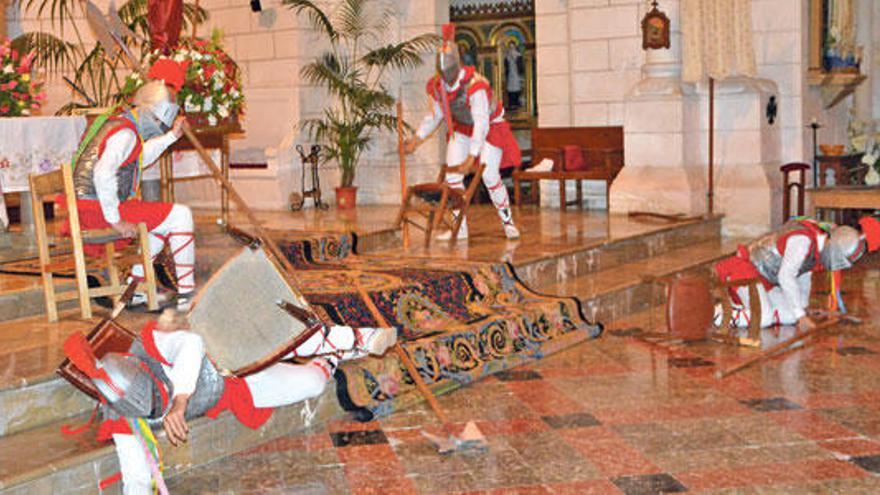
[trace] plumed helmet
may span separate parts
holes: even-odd
[[[178,113],[179,109],[170,92],[163,81],[153,80],[148,82],[135,93],[132,103],[139,109],[138,126],[145,140],[164,133],[171,128]]]
[[[822,263],[827,270],[834,271],[850,268],[854,262],[858,260],[866,251],[866,246],[863,238],[859,231],[849,226],[834,226],[831,231],[829,238],[821,254]]]
[[[159,392],[158,385],[147,370],[143,368],[141,360],[135,356],[116,353],[109,353],[98,361],[98,368],[106,371],[106,377],[92,378],[95,386],[113,410],[122,416],[151,418],[156,412],[162,414],[161,410],[155,411]]]
[[[460,60],[458,48],[455,39],[455,29],[454,24],[448,23],[443,25],[442,31],[443,35],[443,40],[437,55],[437,59],[436,68],[437,72],[448,85],[453,85],[457,80],[462,67]]]

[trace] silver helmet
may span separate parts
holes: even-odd
[[[825,247],[822,251],[821,256],[822,263],[827,270],[832,271],[847,269],[864,254],[866,247],[863,239],[861,235],[856,229],[846,226],[836,226],[831,229],[830,235]]]
[[[458,47],[455,41],[455,29],[453,24],[445,24],[443,27],[443,41],[438,52],[437,57],[436,68],[437,72],[448,85],[454,85],[457,80],[462,67],[460,59]]]
[[[129,417],[150,417],[154,414],[155,404],[159,386],[141,365],[141,360],[135,356],[116,353],[109,353],[98,361],[98,367],[106,371],[109,381],[102,378],[93,378],[94,385],[107,401],[108,405],[119,415]]]
[[[146,140],[165,133],[171,128],[179,111],[179,107],[164,82],[157,80],[148,82],[135,93],[132,103],[138,108],[139,114],[137,124],[142,137]]]

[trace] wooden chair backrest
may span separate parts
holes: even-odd
[[[462,196],[465,201],[465,204],[469,204],[471,199],[476,192],[482,181],[482,174],[485,168],[484,164],[480,162],[476,162],[471,169],[473,174],[473,178],[468,186]],[[447,172],[450,167],[446,164],[442,164],[437,183],[440,184],[445,184]]]
[[[47,236],[43,201],[46,196],[63,194],[65,199],[65,209],[70,228],[70,235],[75,250],[82,251],[82,235],[76,202],[76,198],[72,174],[71,164],[63,163],[59,169],[41,174],[30,174],[29,180],[31,200],[34,211],[34,220],[38,235]]]

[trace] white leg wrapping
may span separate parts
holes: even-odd
[[[143,448],[135,437],[129,434],[114,434],[112,437],[116,447],[116,451],[122,476],[123,490],[124,495],[152,495],[152,478],[149,466]]]
[[[495,206],[502,221],[505,224],[512,223],[512,216],[510,210],[510,205],[508,192],[501,179],[500,172],[500,167],[503,151],[499,148],[485,142],[481,151],[481,161],[485,166],[482,178],[483,182],[487,189],[494,206]]]
[[[324,358],[316,358],[312,362],[301,365],[281,363],[272,366],[260,372],[245,377],[253,398],[255,407],[277,407],[291,404],[318,396],[323,392],[330,377],[327,373],[329,367]]]
[[[194,224],[191,210],[187,206],[180,204],[174,204],[168,215],[161,224],[151,231],[149,241],[152,258],[156,256],[162,249],[167,241],[173,256],[180,294],[194,291],[195,286],[194,278],[195,260]],[[132,270],[132,275],[143,278],[143,266],[135,265]]]
[[[779,287],[773,287],[769,292],[765,290],[763,286],[758,286],[758,292],[761,304],[761,327],[764,328],[772,326],[776,324],[787,325],[794,325],[797,321],[792,310],[789,306],[787,300]],[[747,327],[751,319],[751,315],[749,307],[749,295],[747,287],[741,287],[736,290],[738,295],[743,304],[743,308],[738,310],[734,307],[734,326],[742,328]]]

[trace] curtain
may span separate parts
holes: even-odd
[[[697,82],[708,76],[717,80],[721,80],[733,76],[753,76],[757,73],[752,39],[751,18],[751,0],[682,0],[681,6],[683,58],[682,79],[688,82]]]

